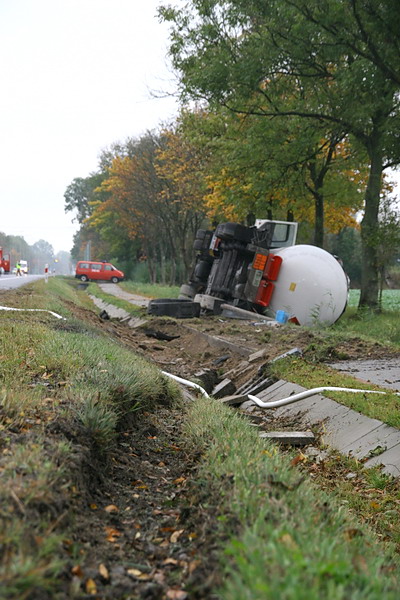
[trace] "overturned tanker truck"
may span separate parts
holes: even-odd
[[[194,317],[203,314],[224,314],[229,306],[267,316],[283,323],[287,321],[301,325],[332,324],[340,317],[346,307],[348,295],[348,278],[339,262],[334,256],[322,249],[311,245],[295,245],[297,233],[297,223],[267,220],[256,220],[254,227],[229,222],[219,224],[215,230],[198,230],[194,244],[196,260],[189,282],[181,287],[179,299],[161,299],[150,301],[149,313],[155,315],[169,315],[177,317]]]

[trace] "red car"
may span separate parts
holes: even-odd
[[[110,281],[113,283],[117,283],[124,279],[124,273],[114,267],[111,263],[105,262],[83,261],[79,261],[76,266],[76,270],[75,277],[84,282],[92,280]]]

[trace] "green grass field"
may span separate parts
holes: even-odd
[[[390,311],[400,311],[400,289],[392,289],[390,290],[384,290],[382,297],[382,309]],[[360,290],[352,289],[349,294],[349,307],[357,307],[359,302],[360,294]]]

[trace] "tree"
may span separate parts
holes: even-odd
[[[178,133],[171,130],[166,130],[157,135],[148,133],[134,143],[130,141],[129,146],[113,156],[100,190],[106,194],[90,202],[92,213],[87,222],[99,232],[103,238],[117,233],[121,236],[136,241],[140,240],[142,257],[147,261],[152,281],[156,281],[160,269],[161,279],[165,282],[167,275],[166,268],[167,262],[171,266],[169,276],[171,282],[175,282],[177,269],[181,263],[184,268],[183,278],[187,276],[192,258],[192,245],[195,232],[203,220],[201,178],[198,174],[194,153]]]
[[[223,105],[233,112],[269,119],[294,118],[310,119],[325,123],[332,133],[349,136],[355,150],[361,149],[368,157],[369,171],[364,200],[364,214],[361,226],[362,250],[362,274],[360,304],[378,309],[378,260],[376,242],[382,175],[385,168],[400,164],[400,149],[397,133],[399,126],[399,83],[396,76],[399,72],[398,31],[391,40],[389,50],[383,50],[383,41],[391,36],[393,29],[389,13],[379,0],[326,0],[323,4],[318,0],[271,0],[267,3],[256,0],[191,0],[182,10],[165,7],[160,11],[163,18],[172,24],[170,52],[175,66],[179,72],[182,98],[190,98]],[[379,15],[379,21],[374,21],[374,15]],[[392,0],[390,7],[396,7]]]
[[[201,155],[197,152],[195,147],[184,134],[184,129],[178,121],[175,128],[163,131],[163,144],[156,152],[156,171],[162,182],[162,189],[160,196],[162,211],[165,216],[170,227],[171,235],[171,244],[177,246],[177,252],[183,259],[186,279],[191,269],[193,258],[192,247],[196,232],[204,221],[206,211],[204,198],[207,188],[205,182]]]
[[[335,136],[323,138],[324,129],[312,123],[305,124],[301,119],[287,121],[277,120],[253,119],[234,114],[220,108],[213,111],[197,111],[192,114],[186,113],[184,119],[187,134],[208,153],[207,168],[207,181],[211,191],[206,197],[210,216],[244,220],[247,214],[252,213],[260,217],[285,218],[288,213],[296,220],[306,220],[314,224],[314,243],[323,248],[325,224],[329,231],[338,231],[341,227],[355,224],[355,216],[362,206],[362,191],[365,186],[365,165],[360,172],[347,139],[341,139]]]
[[[388,269],[400,248],[400,215],[398,207],[394,208],[394,204],[391,200],[390,196],[384,195],[383,199],[380,206],[378,234],[376,240],[378,258],[379,278],[379,308],[382,309],[382,294],[384,286],[387,283]]]
[[[77,214],[76,219],[81,225],[85,223],[86,219],[90,216],[91,212],[90,202],[94,200],[98,194],[98,189],[105,176],[104,172],[90,174],[87,178],[75,178],[67,188],[64,194],[65,203],[64,208],[65,212],[76,211]]]

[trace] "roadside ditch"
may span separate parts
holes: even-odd
[[[2,473],[16,478],[1,491],[3,502],[0,518],[6,526],[16,522],[21,530],[20,545],[14,529],[3,541],[6,549],[2,556],[0,589],[6,590],[6,598],[33,600],[59,600],[94,597],[102,600],[140,598],[170,600],[216,600],[225,577],[220,554],[227,540],[240,536],[245,519],[240,517],[248,489],[253,490],[263,512],[271,506],[270,524],[274,532],[285,510],[298,517],[297,493],[306,488],[304,498],[308,505],[308,487],[300,484],[310,478],[323,487],[331,486],[358,517],[372,525],[382,540],[400,544],[400,534],[397,516],[400,499],[398,485],[371,468],[375,481],[363,473],[361,463],[347,462],[333,453],[313,456],[308,447],[290,446],[285,451],[291,464],[304,473],[287,478],[277,465],[260,463],[260,471],[251,465],[279,455],[277,447],[263,446],[257,433],[276,429],[278,422],[269,411],[251,412],[250,452],[256,451],[243,466],[256,481],[245,484],[235,512],[230,504],[242,475],[235,475],[232,463],[222,464],[227,456],[235,460],[234,439],[227,441],[229,415],[244,414],[233,408],[222,417],[218,452],[210,462],[201,466],[210,447],[204,422],[201,436],[194,431],[188,443],[186,415],[202,403],[190,401],[167,407],[161,402],[126,419],[119,418],[117,436],[105,454],[100,452],[90,429],[77,419],[73,363],[89,369],[81,381],[81,395],[84,400],[93,379],[100,386],[92,408],[109,387],[124,402],[127,384],[111,387],[123,361],[135,366],[135,356],[184,378],[195,379],[213,392],[228,379],[233,385],[231,396],[250,388],[260,393],[273,376],[269,370],[275,358],[297,347],[310,359],[323,344],[315,332],[279,329],[216,318],[180,322],[167,318],[148,319],[144,310],[136,316],[133,325],[92,309],[87,302],[63,299],[58,309],[67,308],[68,321],[54,321],[50,315],[23,312],[16,323],[9,314],[0,316],[2,329],[11,335],[1,351],[11,362],[2,374],[10,390],[14,384],[12,374],[19,367],[23,385],[34,394],[34,402],[10,413],[7,404],[2,405],[0,439]],[[347,568],[367,586],[372,574],[359,557],[364,534],[343,524],[339,532],[340,542],[354,547],[354,565],[350,557]],[[295,538],[303,525],[288,522],[277,538],[277,566],[284,551],[289,565],[302,547]],[[325,345],[325,355],[332,359],[382,352],[381,346],[353,340],[341,347]],[[40,477],[55,458],[60,474],[67,465],[69,470],[55,486]],[[291,432],[301,426],[298,417],[281,417],[278,427]],[[48,565],[51,539],[54,548],[62,546],[62,564]],[[35,292],[26,289],[13,299],[22,307],[35,299]],[[24,449],[38,455],[40,447],[44,451],[38,464],[17,458]],[[109,339],[110,347],[102,346],[101,361],[89,348],[101,338]],[[321,501],[321,531],[335,513]],[[41,335],[45,334],[50,349],[46,357],[41,355]],[[116,346],[134,351],[117,361]],[[155,375],[149,373],[147,391],[157,384]],[[338,489],[343,480],[349,488],[346,498]],[[271,530],[261,542],[272,548]],[[242,432],[240,419],[234,426],[247,437],[248,423]],[[14,349],[13,331],[23,344]],[[302,583],[304,564],[300,560],[298,578]],[[389,587],[392,566],[385,560]],[[221,471],[212,478],[209,472],[220,464]],[[89,353],[70,350],[72,342]],[[322,430],[312,427],[317,443]],[[324,568],[331,569],[329,551]],[[221,409],[222,399],[209,412]],[[332,573],[320,581],[333,581]],[[71,374],[63,363],[71,363]],[[359,501],[366,500],[360,512]],[[226,398],[227,386],[220,393]],[[343,574],[337,573],[338,586]],[[214,419],[208,428],[217,427]]]

